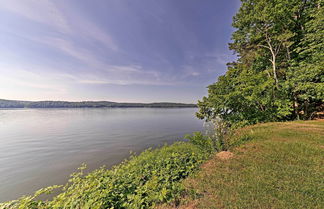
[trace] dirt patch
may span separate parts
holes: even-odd
[[[227,151],[224,151],[217,153],[216,156],[221,159],[223,160],[227,160],[232,158],[234,155],[232,152]]]

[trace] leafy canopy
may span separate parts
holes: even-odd
[[[317,113],[323,111],[324,90],[323,83],[324,79],[323,46],[324,35],[323,0],[242,0],[242,4],[238,12],[233,19],[233,27],[237,29],[232,35],[232,42],[228,46],[237,54],[237,61],[228,64],[228,70],[225,75],[219,77],[217,82],[208,87],[208,96],[198,102],[199,111],[196,115],[202,119],[210,120],[219,117],[235,126],[239,126],[261,122],[274,121],[281,121],[297,119],[309,119],[315,117]]]

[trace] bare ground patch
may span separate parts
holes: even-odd
[[[216,156],[222,160],[226,160],[231,159],[234,155],[232,152],[228,151],[222,151],[216,154]]]

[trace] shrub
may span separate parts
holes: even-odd
[[[230,124],[218,118],[210,121],[205,124],[206,134],[211,141],[214,150],[217,151],[222,151],[227,150],[232,146],[231,137],[232,137],[234,128],[231,127]]]
[[[231,145],[230,138],[231,140],[232,131],[230,128],[230,124],[222,120],[214,120],[212,121],[214,125],[215,135],[213,138],[215,140],[213,140],[217,151],[225,151],[229,149]]]
[[[208,136],[204,135],[200,132],[195,132],[191,135],[186,135],[185,138],[189,140],[189,142],[195,145],[197,145],[199,146],[208,152],[210,152],[214,150],[213,143],[212,139]]]

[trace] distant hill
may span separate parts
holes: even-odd
[[[184,108],[197,107],[197,104],[171,103],[167,102],[151,103],[121,103],[106,101],[85,101],[79,102],[57,101],[28,101],[12,100],[8,100],[0,99],[0,108],[133,108],[137,107],[158,108]]]

